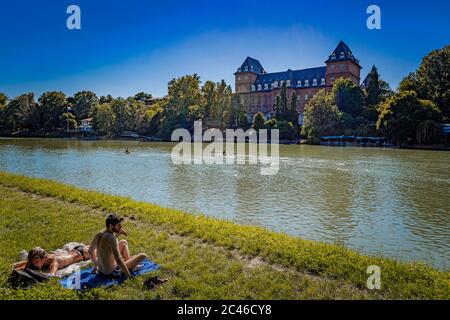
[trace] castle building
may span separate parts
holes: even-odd
[[[245,108],[246,112],[252,120],[254,115],[259,112],[263,113],[266,119],[272,118],[275,113],[275,106],[276,98],[280,93],[281,88],[284,82],[287,87],[287,94],[289,101],[295,90],[297,97],[297,107],[299,114],[299,123],[303,124],[303,112],[308,101],[321,89],[331,89],[335,80],[339,78],[348,78],[356,84],[360,85],[360,72],[362,68],[358,60],[347,45],[341,41],[325,62],[325,66],[318,67],[300,70],[289,70],[282,72],[269,73],[264,69],[259,61],[253,58],[248,57],[235,73],[235,92],[241,96],[241,101]]]

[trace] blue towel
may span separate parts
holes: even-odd
[[[78,274],[77,272],[59,281],[61,285],[65,288],[70,289],[74,289],[78,290],[95,288],[105,286],[111,286],[120,284],[126,280],[124,276],[117,279],[111,279],[105,278],[93,272],[93,268],[89,268],[87,269],[82,269]],[[141,263],[139,268],[130,273],[134,276],[142,275],[156,270],[160,268],[159,265],[146,259]]]

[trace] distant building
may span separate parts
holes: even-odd
[[[91,132],[93,131],[93,127],[92,124],[93,120],[92,118],[89,118],[81,120],[81,124],[78,128],[79,131],[84,132]]]
[[[339,78],[348,78],[356,84],[360,85],[360,72],[362,68],[358,60],[347,45],[341,41],[325,62],[325,66],[318,67],[300,70],[289,70],[282,72],[269,73],[264,69],[259,61],[253,58],[248,57],[235,73],[235,92],[241,96],[241,101],[245,107],[248,115],[252,118],[256,113],[261,112],[265,115],[266,119],[272,118],[275,112],[274,107],[276,101],[276,97],[280,94],[280,89],[285,82],[289,101],[293,92],[296,92],[297,98],[297,107],[299,114],[299,123],[302,124],[303,120],[303,113],[307,102],[321,89],[331,89],[335,80]]]

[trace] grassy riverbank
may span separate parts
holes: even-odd
[[[102,194],[51,181],[18,176],[0,172],[0,232],[2,239],[0,243],[0,299],[220,299],[446,299],[450,299],[449,274],[420,264],[408,264],[377,257],[366,257],[343,247],[298,239],[255,227],[243,226],[203,216],[197,216],[174,210],[134,201],[128,198]],[[10,271],[9,265],[14,262],[20,250],[39,245],[49,250],[57,248],[70,241],[78,241],[88,243],[95,232],[103,228],[104,218],[111,211],[127,217],[126,225],[131,234],[128,240],[133,252],[143,251],[153,260],[163,265],[157,274],[171,279],[167,284],[156,290],[145,290],[142,283],[150,276],[136,278],[112,289],[97,289],[82,293],[62,289],[56,282],[40,285],[31,289],[14,291],[7,288],[4,283]],[[371,265],[378,265],[382,270],[381,290],[370,291],[366,289],[367,269]]]

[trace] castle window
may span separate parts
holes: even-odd
[[[343,52],[341,52],[340,57],[341,59],[345,58],[345,53]]]
[[[322,78],[321,81],[321,85],[325,85],[325,78]]]
[[[251,66],[251,70],[253,70],[253,66]]]
[[[309,86],[309,80],[305,80],[305,82],[304,86]]]
[[[241,80],[241,77],[238,77],[238,80]]]
[[[301,87],[301,80],[298,80],[297,82],[297,86],[300,87]]]
[[[317,79],[313,79],[313,86],[317,86]]]
[[[261,91],[262,89],[262,85],[260,84],[258,84],[258,91]]]
[[[255,91],[255,85],[252,85],[251,90],[254,91]]]
[[[276,88],[278,87],[278,83],[276,80],[273,84],[273,87]]]
[[[280,87],[283,86],[283,81],[280,81]]]
[[[264,85],[264,89],[267,90],[268,89],[268,85],[266,82]]]
[[[248,66],[246,66],[245,69],[246,73],[248,70]]]
[[[287,80],[287,86],[290,87],[291,85],[291,81],[289,80]]]
[[[308,98],[308,94],[305,94],[305,101],[307,101],[309,97]]]
[[[336,59],[336,54],[334,53],[333,52],[332,57],[333,60]]]

